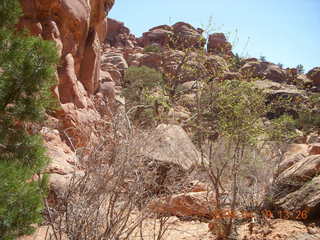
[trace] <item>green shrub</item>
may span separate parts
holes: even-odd
[[[293,138],[294,126],[294,122],[292,118],[286,115],[276,119],[265,125],[265,117],[270,110],[271,106],[266,105],[266,95],[263,91],[256,88],[253,83],[236,80],[227,80],[222,82],[208,84],[203,91],[200,98],[200,114],[196,120],[198,128],[202,128],[201,133],[208,137],[218,134],[244,143],[253,144],[260,140],[279,140],[288,139]]]
[[[161,50],[160,46],[156,45],[149,45],[145,47],[144,48],[143,52],[146,53],[157,53],[161,52]]]
[[[168,98],[164,96],[162,74],[155,70],[145,66],[141,67],[129,67],[126,72],[124,77],[125,87],[123,91],[123,94],[126,99],[126,106],[127,110],[131,113],[130,115],[133,120],[137,120],[140,122],[145,122],[150,124],[159,118],[163,109],[167,109],[169,107]]]
[[[27,126],[37,129],[36,125],[43,121],[45,111],[55,106],[52,95],[51,88],[55,84],[54,75],[58,58],[56,49],[53,42],[49,42],[34,37],[30,37],[24,32],[14,31],[16,22],[22,11],[17,0],[2,0],[0,4],[0,90],[0,233],[1,239],[9,240],[23,234],[28,234],[32,232],[31,224],[40,222],[41,216],[42,197],[40,193],[43,186],[29,180],[32,176],[41,171],[48,161],[41,137],[37,135],[37,130],[29,131]]]

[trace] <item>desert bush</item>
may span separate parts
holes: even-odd
[[[140,67],[131,67],[126,71],[124,79],[125,83],[125,87],[123,93],[126,99],[126,108],[128,112],[130,119],[137,121],[143,125],[153,125],[156,121],[160,119],[163,112],[167,111],[169,107],[169,102],[167,97],[165,96],[163,88],[163,82],[161,73],[151,68],[144,66]]]
[[[198,102],[197,115],[195,119],[197,142],[203,157],[209,163],[204,165],[207,171],[214,191],[216,196],[216,209],[223,210],[227,203],[229,211],[234,212],[236,208],[241,208],[252,211],[258,211],[263,198],[263,189],[268,184],[274,173],[272,170],[263,177],[259,172],[265,168],[268,158],[263,156],[267,154],[275,159],[276,150],[270,149],[266,143],[276,140],[283,140],[289,138],[293,129],[290,118],[283,118],[279,119],[275,122],[267,122],[265,116],[269,109],[266,103],[266,95],[260,90],[256,89],[252,83],[233,80],[227,81],[210,83],[203,89]],[[228,239],[234,231],[234,220],[232,217],[227,219],[220,219],[223,230],[219,232],[221,239]],[[270,162],[270,169],[274,169],[277,161]],[[222,202],[221,197],[225,191],[229,194]]]
[[[57,240],[68,239],[73,240],[86,239],[95,240],[106,239],[115,240],[132,239],[133,236],[141,236],[143,240],[144,232],[144,221],[153,222],[159,227],[151,229],[151,234],[158,240],[162,239],[164,234],[167,229],[167,217],[161,216],[153,216],[148,209],[146,204],[141,205],[142,200],[146,203],[155,196],[143,194],[146,192],[145,185],[141,180],[142,174],[147,174],[143,170],[139,168],[141,156],[141,146],[145,145],[147,134],[134,132],[131,123],[124,117],[122,112],[115,115],[114,121],[106,126],[109,134],[106,135],[101,143],[85,151],[81,149],[77,150],[79,158],[79,162],[82,163],[83,173],[75,173],[71,179],[65,191],[57,200],[57,205],[52,207],[47,206],[45,215],[47,223],[52,231],[48,231],[46,240]],[[79,154],[82,152],[90,152],[90,155],[84,154]]]
[[[157,53],[161,52],[161,50],[160,46],[156,45],[147,45],[149,46],[145,46],[143,50],[144,53]]]
[[[320,129],[320,110],[319,112],[320,104],[320,94],[313,94],[309,96],[308,101],[298,104],[295,108],[297,109],[298,117],[295,121],[295,124],[296,128],[300,129],[303,131],[308,133]]]

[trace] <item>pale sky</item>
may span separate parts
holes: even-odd
[[[234,45],[233,52],[239,54],[244,57],[256,57],[265,56],[267,60],[276,63],[281,63],[286,67],[294,67],[301,63],[307,71],[316,66],[320,66],[320,0],[218,0],[116,0],[114,7],[109,13],[109,17],[122,21],[130,29],[132,33],[139,37],[142,33],[155,26],[166,24],[171,25],[179,21],[187,22],[191,24],[195,27],[201,27],[212,32],[223,32],[229,37],[229,41]],[[212,23],[212,27],[207,29],[209,24]]]

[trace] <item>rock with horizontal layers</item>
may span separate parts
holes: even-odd
[[[142,58],[141,59],[140,66],[145,66],[159,70],[163,63],[161,55],[158,53],[151,53],[153,52],[144,54]]]
[[[298,211],[306,211],[309,219],[319,218],[320,208],[320,155],[311,155],[298,160],[293,163],[288,165],[288,168],[281,172],[276,178],[265,200],[265,207],[269,209],[276,209],[285,210],[291,213],[298,213]]]
[[[121,72],[123,73],[128,67],[128,65],[122,53],[114,52],[107,52],[103,54],[102,61],[103,64],[109,64],[110,68],[116,69]],[[108,67],[107,70],[108,72]]]

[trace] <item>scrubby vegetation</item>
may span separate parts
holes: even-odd
[[[101,133],[99,141],[95,139],[78,149],[72,146],[79,171],[68,174],[62,193],[54,199],[56,205],[43,207],[43,199],[46,194],[46,177],[42,176],[42,170],[49,162],[39,134],[45,115],[54,108],[51,92],[57,60],[56,50],[52,43],[28,36],[26,32],[12,31],[21,13],[18,1],[4,0],[0,5],[0,205],[0,239],[10,240],[33,231],[32,224],[41,223],[43,213],[48,230],[46,240],[78,239],[100,240],[104,239],[117,240],[136,238],[144,239],[144,224],[153,222],[152,239],[162,240],[168,227],[168,218],[173,215],[185,220],[190,219],[210,222],[209,228],[218,240],[235,239],[239,222],[253,222],[262,217],[263,203],[273,181],[280,162],[284,156],[284,146],[297,140],[296,136],[318,131],[320,126],[319,95],[315,93],[304,94],[309,89],[298,82],[298,74],[304,73],[302,65],[291,71],[291,78],[279,83],[285,74],[282,64],[275,65],[268,62],[264,56],[248,61],[237,54],[233,55],[229,44],[220,36],[218,43],[223,42],[217,52],[206,49],[201,29],[197,29],[197,39],[180,34],[168,40],[168,46],[149,45],[132,50],[133,55],[124,57],[117,52],[109,57],[124,68],[120,70],[109,62],[102,65],[113,74],[105,74],[108,80],[118,77],[118,82],[108,84],[110,96],[100,92],[95,97],[100,98],[102,107],[111,102],[115,105],[107,116],[102,116],[95,129]],[[197,215],[194,210],[186,217],[181,212],[163,214],[160,206],[178,195],[192,207],[200,208],[205,212]],[[205,200],[192,206],[194,198],[185,195],[199,192],[206,192]],[[112,99],[118,92],[119,88],[125,100],[124,106],[116,106],[116,99]],[[237,210],[249,213],[249,217],[240,221],[235,220]],[[123,56],[132,54],[126,47],[119,50],[124,52]],[[126,57],[135,64],[127,68]],[[89,104],[91,96],[87,96],[90,110],[94,111],[94,105]],[[166,158],[172,153],[176,155],[170,161]],[[150,56],[150,62],[138,61]],[[268,79],[273,73],[277,81]],[[150,144],[158,141],[159,145],[155,147]],[[177,154],[183,159],[176,159]]]
[[[157,53],[161,52],[161,48],[159,46],[155,45],[150,45],[145,47],[144,48],[144,53],[149,53],[149,52],[153,53]]]
[[[124,78],[125,84],[125,89],[123,90],[123,94],[126,99],[126,106],[129,116],[133,116],[130,118],[138,122],[143,125],[153,125],[160,120],[164,112],[166,112],[169,106],[168,99],[164,94],[162,74],[154,69],[144,66],[141,67],[131,67],[127,70]]]

